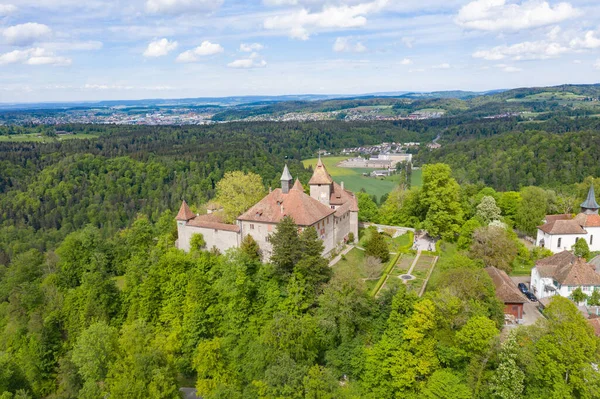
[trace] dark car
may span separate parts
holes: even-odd
[[[524,294],[525,294],[529,291],[528,290],[527,286],[523,283],[519,283],[518,286],[519,290]]]
[[[534,294],[530,292],[526,292],[525,295],[529,300],[533,302],[537,302],[537,298]]]

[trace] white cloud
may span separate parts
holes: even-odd
[[[481,58],[487,60],[501,60],[507,58],[514,60],[528,60],[553,58],[561,55],[571,50],[570,49],[558,43],[552,42],[539,41],[535,42],[525,42],[519,43],[509,46],[504,45],[495,47],[491,49],[478,51],[471,55],[475,58]]]
[[[412,60],[408,58],[404,58],[400,63],[402,65],[409,65],[413,63],[413,61]]]
[[[265,60],[261,58],[259,54],[255,52],[251,54],[248,58],[240,59],[235,60],[227,65],[228,67],[233,68],[242,69],[259,68],[263,68],[267,66],[267,64]]]
[[[71,64],[71,59],[61,56],[57,56],[53,53],[43,48],[31,48],[24,50],[16,50],[6,53],[0,55],[0,65],[15,64],[40,65],[44,65],[67,66]]]
[[[251,44],[246,43],[242,43],[241,45],[240,43],[240,51],[245,52],[250,52],[259,51],[265,48],[263,45],[259,43],[249,43]]]
[[[581,64],[582,62],[581,60],[575,59],[577,60],[573,60],[573,64]]]
[[[0,4],[0,17],[9,15],[10,14],[14,13],[17,9],[17,7],[11,4]]]
[[[344,29],[361,27],[366,25],[367,21],[366,15],[379,11],[385,7],[389,0],[375,0],[371,2],[348,5],[344,4],[336,6],[330,5],[325,5],[320,12],[311,12],[305,8],[285,14],[266,18],[264,24],[264,28],[271,30],[280,30],[287,31],[290,37],[302,40],[307,40],[310,35],[309,30],[321,28],[322,29]]]
[[[520,68],[509,65],[503,64],[497,64],[493,66],[497,68],[498,68],[505,72],[509,73],[513,73],[522,71],[522,69]]]
[[[594,68],[600,70],[600,58],[598,59],[597,59],[594,65]]]
[[[180,53],[176,60],[178,62],[186,63],[198,61],[198,57],[207,56],[218,54],[223,52],[224,48],[220,44],[212,43],[209,41],[202,41],[201,45],[191,50]]]
[[[425,72],[425,69],[421,68],[417,68],[419,69],[411,69],[410,68],[409,73],[418,73]]]
[[[506,0],[475,0],[462,7],[459,12],[455,20],[457,24],[466,28],[489,31],[515,30],[519,30],[548,25],[557,23],[581,15],[580,11],[573,7],[570,3],[562,2],[552,6],[546,1],[534,0],[528,0],[518,3],[509,3],[508,5]]]
[[[451,67],[452,66],[448,63],[444,63],[437,65],[432,67],[432,68],[437,69],[450,69]]]
[[[149,43],[146,49],[143,54],[146,57],[159,57],[167,55],[170,52],[174,50],[178,47],[178,43],[175,41],[170,41],[165,38],[161,38],[163,39],[158,39]]]
[[[338,37],[335,42],[333,48],[334,52],[358,52],[356,53],[364,52],[367,50],[366,46],[361,42],[353,42],[348,38]]]
[[[594,49],[600,47],[600,38],[596,37],[596,33],[593,31],[587,31],[583,38],[576,38],[570,41],[570,46],[578,49]]]
[[[169,14],[173,15],[176,14],[193,13],[209,11],[216,9],[222,5],[223,0],[146,0],[146,11],[153,14]]]
[[[48,37],[52,32],[48,26],[43,24],[29,22],[24,24],[14,25],[3,30],[2,34],[5,40],[10,44],[22,46],[28,45],[42,39],[48,39]]]

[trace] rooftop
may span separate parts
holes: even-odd
[[[327,171],[321,159],[319,158],[312,177],[309,182],[309,185],[317,185],[321,184],[324,185],[333,183],[333,180]]]
[[[551,278],[562,285],[573,286],[600,286],[600,274],[597,273],[594,266],[586,262],[583,258],[579,258],[568,251],[564,251],[550,257],[542,259],[536,262],[536,268],[541,277]]]
[[[485,270],[491,278],[494,284],[496,292],[496,296],[505,303],[524,303],[528,300],[525,298],[511,278],[502,270],[492,267],[487,267]]]

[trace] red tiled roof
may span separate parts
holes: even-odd
[[[550,257],[542,259],[536,262],[536,267],[540,276],[554,279],[562,285],[573,286],[577,286],[600,285],[600,275],[595,270],[594,266],[588,263],[583,258],[578,258],[570,252],[564,251]]]
[[[585,227],[600,227],[600,215],[596,214],[592,214],[580,213],[574,219],[580,226]]]
[[[238,218],[238,220],[271,223],[278,223],[286,216],[292,217],[297,225],[302,226],[310,226],[336,212],[334,210],[306,194],[301,190],[294,188],[288,194],[284,194],[281,189],[274,190]]]
[[[552,222],[558,220],[569,220],[573,219],[573,215],[571,214],[558,214],[554,215],[546,215],[545,219],[547,223]]]
[[[332,184],[333,180],[327,171],[325,167],[320,158],[319,159],[315,167],[313,175],[310,180],[308,185],[328,184]]]
[[[176,220],[181,221],[187,221],[197,216],[191,211],[191,210],[187,204],[185,200],[184,200],[176,217]]]
[[[343,215],[345,212],[350,211],[358,212],[358,204],[356,196],[352,192],[348,190],[343,189],[337,182],[333,182],[332,188],[333,188],[332,192],[330,196],[330,204],[333,205],[339,206],[336,212],[336,216]]]
[[[494,267],[487,267],[485,270],[491,278],[494,284],[497,297],[505,303],[524,303],[528,301],[526,299],[509,276],[503,271]]]
[[[300,179],[296,179],[295,184],[294,182],[293,189],[304,191],[304,189],[302,185],[299,180]]]
[[[240,232],[240,227],[237,225],[228,224],[223,222],[222,216],[218,213],[213,213],[209,214],[196,216],[192,219],[188,221],[187,225],[197,227],[229,231],[236,232]]]
[[[548,234],[588,234],[575,219],[570,220],[566,220],[558,219],[537,227],[539,229]]]

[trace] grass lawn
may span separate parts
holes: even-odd
[[[327,170],[334,180],[338,183],[344,182],[346,188],[354,192],[357,192],[363,189],[368,193],[372,195],[376,195],[378,198],[387,193],[391,192],[398,184],[398,180],[399,176],[391,176],[381,179],[363,176],[363,173],[370,173],[375,169],[357,168],[345,168],[336,166],[338,163],[349,158],[347,157],[323,157],[322,160]],[[413,186],[422,186],[421,170],[413,170],[412,181]],[[317,162],[317,158],[302,161],[306,168],[310,165],[314,168]]]
[[[0,142],[50,142],[67,140],[72,139],[91,139],[99,137],[93,134],[77,134],[60,136],[56,138],[51,138],[43,136],[39,136],[38,134],[23,134],[21,135],[0,135]]]
[[[388,246],[390,252],[397,252],[399,248],[408,245],[410,242],[410,234],[404,234],[394,238],[384,234],[384,238]],[[370,239],[371,231],[368,229],[359,229],[359,246],[364,247],[365,243]]]

